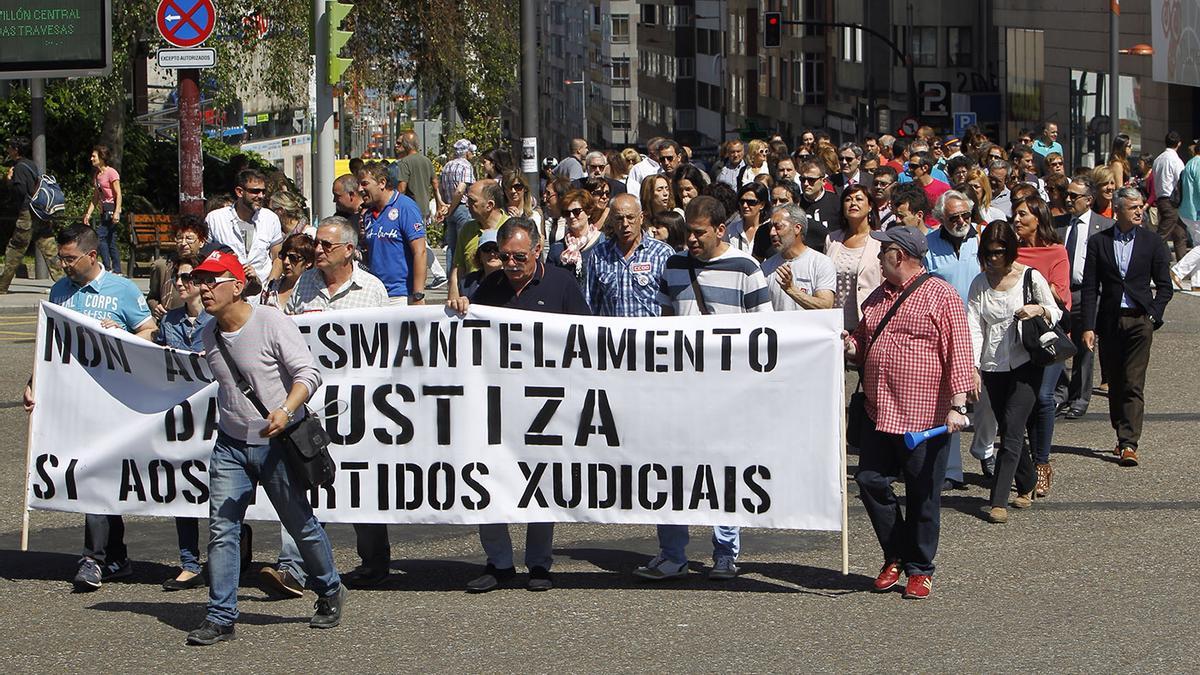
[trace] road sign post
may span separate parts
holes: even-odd
[[[191,67],[182,67],[177,71],[178,81],[177,99],[178,107],[179,204],[181,214],[204,215],[205,199],[203,189],[203,165],[199,78],[198,66],[188,62]],[[213,0],[160,0],[156,14],[156,24],[164,40],[182,50],[189,50],[200,45],[211,36],[216,23],[217,11]]]
[[[968,127],[977,124],[977,116],[975,112],[955,112],[953,115],[954,131],[954,135],[961,138]]]

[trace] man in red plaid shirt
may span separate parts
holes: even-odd
[[[926,239],[916,228],[903,226],[870,233],[882,243],[879,255],[884,283],[863,302],[863,318],[853,334],[845,334],[846,358],[857,362],[866,351],[863,382],[867,413],[875,425],[864,433],[856,482],[884,553],[885,563],[874,584],[877,591],[888,591],[899,584],[902,567],[908,578],[903,597],[919,600],[929,596],[940,529],[940,496],[948,459],[949,433],[930,438],[909,451],[902,434],[945,425],[952,433],[968,425],[966,397],[976,391],[972,349],[963,302],[954,287],[939,278],[927,278],[905,299],[876,340],[867,346],[884,316],[905,290],[922,278]],[[891,483],[904,476],[907,506],[903,513]]]

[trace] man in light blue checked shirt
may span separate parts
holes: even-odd
[[[585,258],[584,295],[593,314],[603,316],[632,317],[660,316],[661,306],[657,300],[658,284],[667,260],[674,254],[673,248],[663,242],[645,236],[643,229],[643,216],[639,200],[631,194],[622,194],[613,199],[608,226],[608,238],[591,249]]]

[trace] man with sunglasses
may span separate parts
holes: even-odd
[[[151,342],[157,325],[141,292],[131,280],[108,272],[98,260],[99,238],[91,227],[78,223],[57,234],[58,260],[65,274],[50,288],[50,303],[65,307],[100,321],[105,328],[125,330]],[[73,582],[76,591],[93,591],[101,588],[102,582],[132,576],[132,569],[124,539],[124,521],[120,515],[104,515],[86,514],[85,519],[84,553]],[[23,401],[26,412],[32,412],[35,404],[31,380],[25,388]]]
[[[250,301],[257,302],[257,290],[280,273],[275,267],[284,236],[279,218],[272,210],[263,207],[266,200],[266,189],[265,176],[257,170],[247,169],[239,172],[235,189],[235,200],[232,205],[211,211],[205,216],[211,240],[227,247],[243,262],[247,276],[248,293],[252,294]]]
[[[411,198],[388,187],[387,169],[381,163],[371,162],[358,172],[359,186],[364,198],[363,232],[371,273],[382,281],[387,289],[390,304],[411,305],[423,304],[427,270],[425,229],[419,208]]]
[[[616,180],[607,175],[609,164],[607,156],[601,151],[591,151],[584,157],[584,165],[587,175],[583,178],[572,182],[576,188],[585,189],[588,179],[602,179],[608,184],[610,197],[614,198],[618,195],[626,193],[626,183]]]
[[[825,173],[818,163],[810,161],[800,165],[799,178],[802,194],[796,203],[808,214],[808,223],[805,234],[805,244],[823,254],[825,249],[824,242],[826,235],[839,224],[842,206],[840,200],[836,194],[825,189]]]
[[[447,300],[447,306],[460,314],[465,315],[471,303],[538,312],[583,315],[592,314],[574,275],[563,268],[545,265],[541,258],[542,244],[536,224],[525,216],[507,219],[498,229],[497,240],[502,272],[488,275],[469,299],[460,295]],[[507,524],[485,524],[479,526],[480,541],[488,559],[483,574],[467,583],[467,592],[484,593],[508,584],[516,575],[512,543]],[[547,591],[553,587],[551,573],[554,523],[528,523],[525,550],[525,562],[529,575],[526,586],[529,591]]]
[[[846,187],[854,185],[861,185],[870,190],[874,179],[869,173],[862,171],[860,166],[863,156],[863,150],[858,144],[851,142],[846,142],[839,147],[837,152],[840,169],[838,173],[831,177],[831,181],[834,186],[836,194],[841,194]]]
[[[897,175],[895,169],[891,166],[886,164],[878,169],[873,177],[871,192],[871,203],[878,216],[881,229],[886,229],[894,224],[896,220],[896,214],[892,211],[891,200],[897,181]]]

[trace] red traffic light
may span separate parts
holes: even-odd
[[[780,12],[764,12],[764,47],[769,48],[777,48],[781,46],[781,36],[782,20]]]

